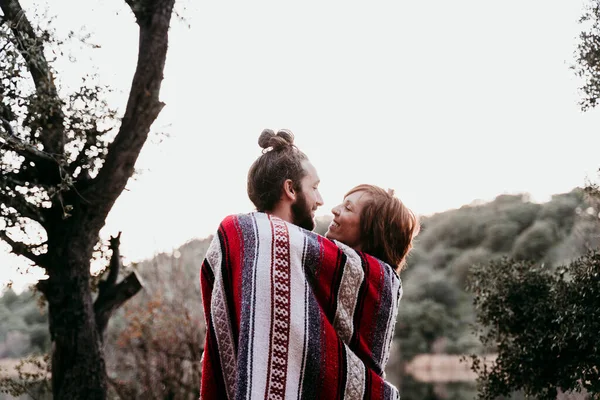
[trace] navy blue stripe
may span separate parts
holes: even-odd
[[[365,369],[365,382],[364,389],[363,400],[371,400],[370,393],[371,395],[372,387],[372,378],[371,374],[368,373],[368,369]]]
[[[307,313],[306,311],[307,327],[306,331],[308,339],[306,345],[306,362],[302,378],[302,399],[316,399],[321,390],[320,387],[322,384],[321,375],[321,371],[327,361],[323,359],[321,337],[322,324],[321,317],[321,311],[313,292],[309,290],[307,297]]]
[[[204,276],[203,280],[207,281],[208,285],[212,288],[214,284],[214,274],[212,270],[212,266],[209,264],[207,259],[205,259],[202,264],[201,269],[201,273],[205,275]]]
[[[338,295],[344,270],[347,264],[347,257],[342,250],[338,249],[338,255],[334,272],[331,292],[332,294],[331,303],[329,309],[327,310],[328,314],[327,316],[329,320],[333,323],[337,309],[338,299]]]
[[[339,358],[338,362],[340,373],[338,385],[338,394],[337,398],[340,400],[344,398],[345,393],[345,389],[347,382],[347,359],[345,346],[341,339],[338,338],[338,352]]]
[[[248,393],[251,393],[252,387],[252,368],[254,323],[254,309],[256,301],[255,285],[256,281],[256,264],[258,252],[258,244],[255,219],[253,215],[242,215],[237,217],[241,234],[244,239],[243,245],[242,278],[242,286],[240,318],[241,319],[240,328],[238,362],[237,369],[242,372],[237,374],[237,378],[236,399],[245,399]]]
[[[306,356],[307,352],[308,332],[308,302],[308,286],[306,278],[304,281],[304,339],[302,357],[300,366],[301,367],[298,386],[297,393],[297,399],[300,400],[302,392],[303,377],[305,369]],[[307,239],[306,235],[303,235],[304,240],[303,245],[302,264],[304,269],[307,245]]]
[[[392,310],[392,282],[393,284],[391,268],[382,262],[378,260],[381,266],[383,272],[382,285],[380,289],[380,294],[379,298],[380,304],[378,308],[379,313],[375,317],[375,321],[376,321],[373,334],[369,341],[374,359],[381,369],[383,367],[382,363],[385,349],[387,345],[384,340],[388,330],[388,320],[390,324],[394,324],[396,321],[390,321]]]
[[[318,282],[319,266],[320,258],[319,260],[320,251],[320,247],[317,235],[311,232],[305,231],[301,231],[304,233],[305,241],[306,254],[304,260],[304,268],[306,277],[309,282],[313,285]]]

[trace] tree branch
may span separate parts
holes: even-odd
[[[0,122],[5,131],[0,133],[0,137],[6,142],[11,150],[24,157],[29,161],[37,163],[51,163],[58,165],[57,160],[51,155],[41,150],[30,144],[21,141],[15,134],[9,122],[3,118],[0,118]]]
[[[165,104],[158,99],[162,81],[168,45],[168,33],[174,0],[138,0],[134,3],[143,4],[145,17],[141,19],[136,13],[140,30],[138,60],[124,116],[118,133],[110,146],[103,166],[94,180],[81,194],[94,205],[89,209],[93,214],[89,226],[93,229],[100,229],[113,204],[124,189],[134,170],[134,165],[147,138],[151,126]]]
[[[118,284],[111,287],[107,287],[99,293],[98,297],[94,303],[95,318],[99,334],[102,338],[111,314],[128,300],[140,291],[143,287],[142,281],[135,272],[132,272]]]
[[[6,183],[14,191],[16,186],[20,186],[27,187],[28,185],[33,186],[42,187],[47,190],[49,186],[42,183],[37,183],[38,177],[34,175],[31,169],[24,168],[20,168],[17,172],[8,172],[5,170],[0,169],[0,182],[2,181]]]
[[[33,205],[26,200],[23,196],[15,192],[15,196],[11,196],[0,190],[0,200],[5,206],[14,208],[18,213],[22,217],[28,218],[37,222],[44,226],[45,219],[38,209]]]
[[[0,171],[2,172],[2,176],[0,176],[0,180],[12,190],[16,190],[16,187],[18,186],[27,187],[26,182],[22,180],[17,177],[17,174],[13,173],[5,173],[4,171]]]
[[[35,85],[37,93],[47,108],[43,113],[46,122],[43,126],[43,133],[40,138],[45,150],[50,153],[62,154],[64,147],[64,138],[63,134],[64,124],[64,115],[61,107],[62,103],[58,95],[53,75],[43,51],[43,41],[36,34],[31,24],[25,14],[18,0],[0,0],[0,7],[4,13],[4,17],[9,23],[16,40],[16,46],[26,63]]]
[[[111,237],[110,242],[110,247],[112,252],[109,269],[109,274],[107,278],[106,283],[109,287],[115,286],[118,277],[119,271],[121,265],[120,254],[120,243],[121,231],[116,237]]]
[[[141,281],[134,271],[130,274],[118,284],[116,284],[117,279],[121,265],[120,254],[120,242],[121,232],[116,236],[110,238],[110,246],[112,253],[109,268],[109,273],[107,279],[98,283],[99,294],[94,304],[94,309],[96,318],[96,322],[99,333],[103,337],[106,327],[112,313],[133,296],[143,287]]]
[[[7,235],[5,230],[0,230],[0,239],[4,241],[10,245],[14,254],[25,257],[34,262],[37,266],[44,267],[43,262],[43,257],[32,253],[29,246],[21,242],[17,242],[12,239]]]

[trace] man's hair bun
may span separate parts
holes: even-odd
[[[278,131],[276,134],[273,130],[269,129],[264,129],[260,135],[258,141],[259,146],[264,149],[273,148],[273,150],[280,150],[288,147],[293,146],[294,140],[294,136],[291,131],[283,129]]]

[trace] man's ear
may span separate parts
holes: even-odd
[[[287,179],[284,183],[283,187],[283,191],[284,197],[292,201],[296,201],[296,191],[294,190],[294,186],[292,181],[291,179]]]

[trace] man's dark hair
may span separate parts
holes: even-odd
[[[281,197],[284,182],[288,179],[292,180],[295,191],[301,192],[301,180],[306,173],[301,162],[308,160],[307,156],[294,145],[294,135],[289,130],[279,130],[276,134],[273,130],[264,129],[259,137],[258,144],[263,149],[263,153],[252,165],[249,170],[247,184],[248,196],[259,212],[272,211]]]

